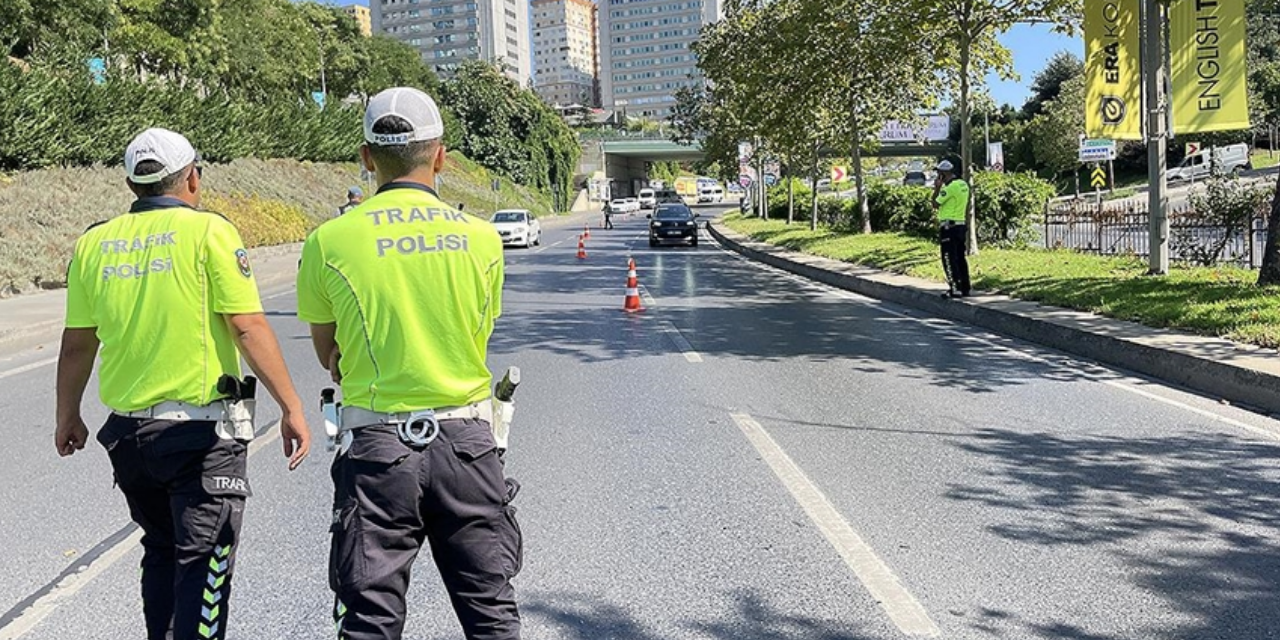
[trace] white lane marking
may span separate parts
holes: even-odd
[[[528,253],[535,254],[539,254],[548,250],[554,247],[557,247],[563,244],[567,239],[563,239],[549,245],[545,245]]]
[[[295,289],[291,287],[287,289],[262,297],[263,301],[276,299],[295,293]]]
[[[34,602],[19,616],[0,630],[0,640],[15,640],[30,631],[48,616],[61,602],[73,596],[127,554],[140,543],[143,533],[138,529],[122,540],[79,572],[66,576],[48,593]]]
[[[1100,383],[1173,407],[1185,410],[1205,418],[1274,440],[1280,440],[1280,428],[1274,430],[1249,424],[1224,415],[1143,390],[1132,383],[1123,381],[1134,379],[1108,366],[1089,361],[1079,363],[1096,371],[1087,371],[1017,348],[957,330],[953,322],[939,318],[923,317],[897,311],[888,307],[888,303],[855,293],[806,279],[801,276],[750,260],[724,247],[719,247],[725,253],[801,285],[813,292],[829,295],[870,305],[887,314],[915,321],[943,334],[959,339],[976,342],[997,350],[1003,355],[1009,355],[1048,366],[1061,371],[1068,371],[1094,382]],[[1155,383],[1176,393],[1186,393],[1160,383]]]
[[[699,363],[703,361],[701,356],[674,324],[668,321],[662,321],[663,329],[682,352],[686,360],[691,363]]]
[[[817,486],[812,483],[803,472],[757,421],[747,414],[735,413],[732,418],[793,497],[892,621],[904,634],[925,637],[939,637],[940,631],[923,607],[903,585],[892,571],[841,515]]]
[[[52,357],[34,362],[11,369],[0,373],[0,379],[6,378],[24,373],[44,367],[57,362],[58,357]]]
[[[16,640],[34,628],[64,601],[74,596],[100,575],[138,546],[143,534],[139,529],[121,540],[82,570],[63,579],[54,588],[34,602],[9,624],[0,629],[0,640]],[[247,455],[252,456],[279,437],[279,420],[269,425],[265,431],[250,444]]]
[[[644,303],[647,307],[656,307],[657,305],[656,301],[649,292],[645,286],[641,285],[639,286],[642,299]]]

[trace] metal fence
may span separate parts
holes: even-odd
[[[1145,257],[1149,255],[1149,212],[1145,202],[1129,201],[1098,203],[1088,198],[1050,204],[1046,209],[1041,231],[1041,245],[1048,248],[1067,249],[1102,255],[1129,255]],[[1246,223],[1231,227],[1211,222],[1187,203],[1170,209],[1170,258],[1178,263],[1202,264],[1221,248],[1216,263],[1252,268],[1260,266],[1264,248],[1270,202],[1253,213]]]

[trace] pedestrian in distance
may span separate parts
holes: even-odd
[[[68,269],[66,318],[58,364],[55,446],[61,457],[83,449],[89,435],[81,413],[83,395],[100,350],[99,395],[111,412],[96,438],[106,450],[132,518],[143,531],[141,589],[148,640],[221,640],[228,629],[229,599],[243,511],[250,489],[246,473],[247,445],[253,435],[254,377],[240,378],[242,355],[283,410],[279,428],[291,471],[309,454],[309,431],[273,331],[266,320],[244,244],[234,226],[219,214],[199,211],[202,171],[198,154],[184,136],[164,129],[147,129],[131,142],[124,155],[128,186],[137,197],[128,213],[91,227],[78,240]]]
[[[358,186],[351,186],[347,192],[347,202],[337,208],[337,216],[341,216],[351,209],[362,203],[364,198],[363,190]]]
[[[613,211],[610,203],[606,201],[603,206],[604,225],[604,229],[613,229],[614,227],[612,220]]]
[[[971,291],[969,270],[966,253],[967,226],[966,216],[970,193],[969,185],[957,173],[955,167],[950,161],[944,160],[936,167],[937,175],[932,201],[939,221],[941,257],[949,288],[944,297],[968,297]]]
[[[334,492],[330,582],[335,594],[333,617],[340,637],[349,640],[398,640],[404,631],[411,568],[425,539],[467,640],[517,640],[521,631],[512,579],[522,567],[522,541],[512,505],[519,484],[506,478],[493,427],[492,376],[486,365],[488,343],[501,308],[504,265],[501,239],[491,223],[448,207],[430,186],[445,165],[444,126],[434,99],[414,88],[392,88],[372,97],[365,112],[362,162],[377,174],[378,191],[350,214],[323,224],[305,240],[298,284],[298,317],[309,324],[317,358],[341,387],[343,404],[333,433],[338,453],[332,468]]]

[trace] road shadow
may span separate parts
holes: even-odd
[[[981,458],[989,480],[980,486],[954,484],[947,493],[949,499],[981,503],[1008,516],[986,528],[999,537],[1032,545],[1093,547],[1111,555],[1124,565],[1134,585],[1164,601],[1169,609],[1194,620],[1144,636],[1175,640],[1280,638],[1280,503],[1280,446],[1227,435],[1186,432],[1166,437],[1068,436],[1050,432],[1032,433],[987,429],[955,446]],[[1064,623],[1024,625],[1039,637],[1111,640]]]
[[[756,591],[741,591],[731,595],[733,608],[718,612],[714,619],[693,619],[682,622],[685,632],[675,637],[695,637],[716,640],[870,640],[873,636],[860,634],[846,622],[807,616],[782,610]],[[530,592],[521,604],[521,611],[527,626],[552,626],[557,632],[555,637],[565,640],[665,640],[674,636],[657,632],[636,618],[632,611],[588,594],[563,592]]]

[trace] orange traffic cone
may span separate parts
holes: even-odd
[[[580,236],[579,238],[577,256],[578,259],[587,259],[587,254],[585,248],[585,236]]]
[[[628,272],[628,276],[623,311],[630,313],[639,312],[643,310],[638,290],[638,279],[634,259],[629,259]]]
[[[590,238],[589,224],[588,223],[584,223],[584,230],[583,237],[588,238]]]

